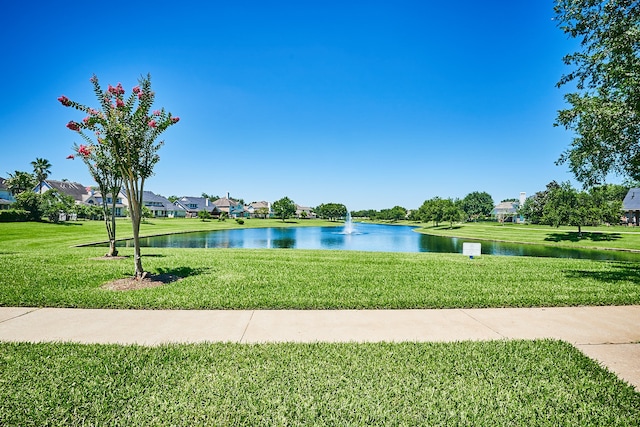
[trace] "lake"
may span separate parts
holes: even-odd
[[[407,226],[356,223],[352,234],[345,234],[343,227],[252,228],[188,233],[141,238],[140,242],[142,247],[182,248],[215,248],[302,249],[340,250],[387,252],[423,252],[462,253],[463,242],[473,242],[472,239],[455,238],[425,235],[414,231],[415,227]],[[640,261],[640,254],[626,252],[562,248],[539,245],[528,245],[482,241],[482,254],[493,255],[574,258],[628,261]],[[133,241],[119,242],[119,246],[133,247]]]

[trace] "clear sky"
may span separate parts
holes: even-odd
[[[287,197],[306,207],[332,202],[345,204],[350,210],[390,208],[397,205],[412,209],[434,196],[460,198],[473,191],[487,191],[496,201],[542,190],[550,180],[565,181],[573,178],[566,167],[553,164],[573,138],[565,129],[552,127],[558,109],[564,108],[563,92],[554,85],[567,70],[561,58],[577,48],[554,23],[552,0],[521,1],[505,0],[413,1],[266,1],[44,2],[35,2],[9,2],[0,13],[0,37],[4,41],[0,71],[4,100],[0,105],[0,177],[16,170],[32,172],[30,162],[41,156],[52,164],[50,178],[94,185],[82,161],[65,160],[78,136],[64,126],[70,120],[81,120],[83,115],[58,103],[59,95],[98,107],[89,78],[95,73],[104,87],[121,82],[128,93],[141,75],[151,73],[157,107],[164,107],[182,120],[162,135],[166,145],[159,152],[161,159],[145,188],[161,195],[230,194],[247,202]]]

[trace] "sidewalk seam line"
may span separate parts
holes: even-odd
[[[8,318],[4,320],[0,321],[0,324],[13,320],[14,320],[32,313],[36,311],[42,310],[41,306],[37,308],[34,308],[26,312],[16,316]]]
[[[255,310],[252,310],[251,313],[249,320],[248,320],[246,325],[240,338],[239,343],[243,343],[245,335],[252,320]]]
[[[458,309],[461,311],[476,322],[485,327],[504,339],[508,339],[509,338],[505,335],[504,335],[488,325],[478,319],[470,314],[466,309]]]

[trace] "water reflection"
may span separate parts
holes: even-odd
[[[469,239],[442,237],[426,235],[413,231],[413,227],[357,223],[356,232],[346,235],[340,227],[258,228],[214,231],[210,232],[190,233],[144,238],[140,240],[142,246],[153,247],[196,248],[230,248],[317,249],[348,250],[387,252],[425,252],[462,253],[463,242],[474,241]],[[580,258],[606,260],[640,261],[640,254],[623,252],[560,248],[548,246],[518,244],[482,241],[482,253],[493,255]],[[120,246],[134,246],[131,241],[119,242]]]

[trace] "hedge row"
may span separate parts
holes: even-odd
[[[30,217],[30,212],[25,210],[10,209],[8,210],[0,210],[0,222],[24,222],[29,221]]]

